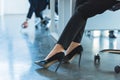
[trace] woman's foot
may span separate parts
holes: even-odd
[[[76,42],[72,42],[66,51],[66,56],[68,54],[77,47],[80,46],[81,46],[82,50],[83,49],[81,44]]]
[[[83,47],[80,45],[78,46],[71,51],[65,55],[64,62],[66,63],[71,62],[74,58],[75,56],[79,54],[81,59],[81,54],[83,50]]]
[[[72,61],[73,60],[75,56],[79,54],[79,65],[80,67],[80,62],[83,49],[82,45],[79,44],[81,43],[72,42],[66,52],[65,58],[64,59],[64,63],[68,63]]]
[[[62,45],[56,44],[49,54],[47,56],[45,59],[46,61],[48,59],[54,55],[60,52],[64,52],[65,51],[63,47],[61,46]]]
[[[61,62],[62,62],[65,55],[64,53],[64,49],[62,48],[63,47],[58,44],[56,44],[56,45],[53,49],[44,60],[40,61],[39,59],[39,61],[35,61],[35,65],[36,64],[43,67],[43,68],[47,68],[56,62],[59,62],[59,64],[56,69],[55,71],[57,71],[57,70],[61,64]]]
[[[59,62],[59,63],[55,71],[56,72],[60,66],[63,60],[64,56],[64,52],[60,52],[58,53],[57,53],[48,59],[46,60],[39,61],[35,61],[35,65],[36,64],[44,68],[48,68],[49,67],[53,64],[57,62]]]

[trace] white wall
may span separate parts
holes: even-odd
[[[58,8],[59,14],[59,22],[58,26],[59,24],[58,28],[58,32],[60,35],[63,30],[65,25],[66,25],[72,14],[72,7],[70,6],[72,6],[71,2],[73,1],[71,0],[59,0],[59,10]]]
[[[107,12],[106,10],[103,14],[97,15],[89,19],[88,19],[86,27],[86,29],[90,30],[93,29],[91,30],[98,29],[96,30],[101,29],[106,29],[110,30],[113,29],[111,30],[119,29],[120,31],[120,10],[114,12],[112,11],[107,10]]]
[[[0,15],[3,15],[3,0],[0,0]]]
[[[29,3],[28,0],[4,0],[4,13],[7,14],[23,14],[27,13],[29,7]]]

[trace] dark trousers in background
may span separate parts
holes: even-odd
[[[40,17],[41,21],[43,18],[42,11],[46,9],[47,4],[47,0],[29,0],[30,6],[27,16],[27,18],[31,18],[34,12],[35,14],[36,17]]]

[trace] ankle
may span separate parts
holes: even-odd
[[[61,45],[57,44],[55,46],[48,55],[45,59],[45,60],[48,59],[54,55],[60,52],[64,52],[65,51],[63,47]]]
[[[59,51],[55,50],[57,51],[51,51],[44,60],[46,60],[55,55],[61,52],[65,52],[61,50],[62,51],[58,50]]]
[[[82,44],[76,42],[72,42],[70,46],[71,47],[75,48],[76,47]]]
[[[53,49],[52,51],[56,53],[59,52],[64,52],[65,51],[63,47],[61,46],[63,45],[57,44],[56,45]]]
[[[66,56],[68,54],[77,47],[81,45],[82,44],[73,44],[71,45],[70,45],[68,49],[66,51]]]

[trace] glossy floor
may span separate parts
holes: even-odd
[[[116,74],[114,71],[114,67],[117,65],[120,65],[120,55],[118,54],[108,54],[104,53],[100,55],[101,57],[101,62],[99,66],[94,65],[94,55],[98,53],[99,53],[100,50],[105,49],[120,49],[120,36],[119,38],[120,33],[116,32],[115,34],[117,38],[109,38],[106,32],[108,31],[86,31],[83,37],[82,41],[82,45],[84,49],[81,61],[80,69],[78,66],[78,56],[69,64],[62,64],[61,66],[56,73],[54,71],[58,63],[55,64],[51,66],[47,69],[44,69],[39,66],[34,64],[34,61],[41,59],[42,60],[49,52],[52,48],[56,42],[51,36],[49,30],[46,31],[44,27],[40,27],[36,30],[34,26],[30,27],[26,29],[21,29],[20,26],[23,21],[24,21],[24,17],[20,15],[11,15],[7,16],[4,16],[6,17],[0,19],[0,80],[120,80],[120,74]]]

